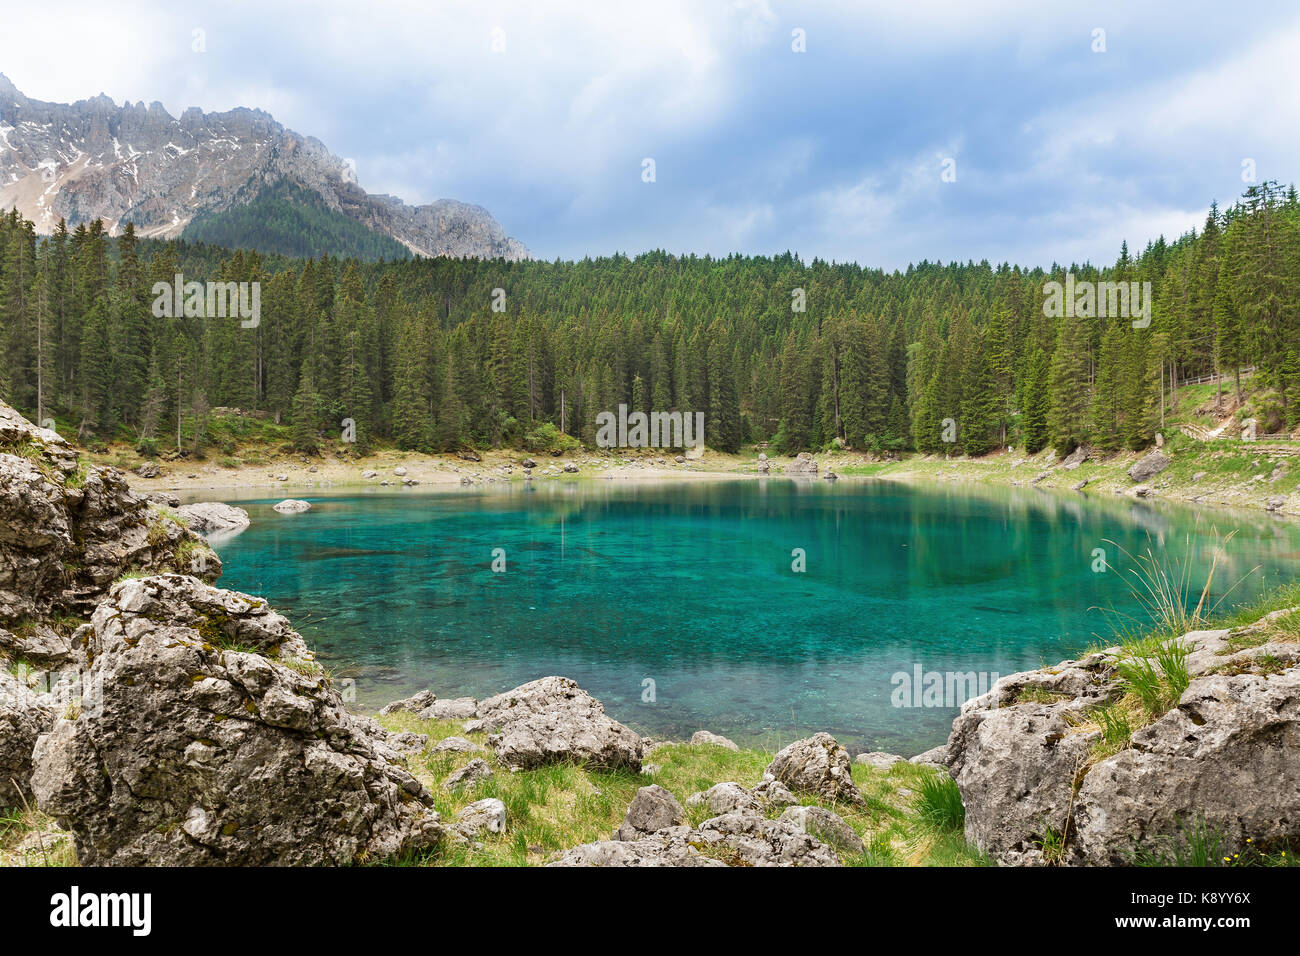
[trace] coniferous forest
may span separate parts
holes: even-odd
[[[145,454],[203,447],[208,412],[219,405],[260,412],[290,424],[297,449],[310,452],[352,418],[360,451],[381,440],[405,449],[449,451],[468,446],[527,446],[560,428],[590,445],[598,412],[615,409],[705,411],[707,445],[726,452],[760,440],[787,454],[836,444],[857,449],[983,454],[1004,444],[1065,452],[1084,442],[1105,451],[1151,443],[1184,378],[1222,372],[1230,396],[1238,370],[1255,366],[1261,431],[1291,430],[1300,423],[1300,206],[1295,191],[1270,182],[1252,186],[1230,209],[1211,208],[1202,229],[1168,242],[1163,237],[1105,267],[919,263],[901,273],[783,256],[680,257],[660,252],[568,262],[419,259],[370,263],[326,257],[302,260],[191,243],[139,240],[129,225],[115,238],[97,221],[42,237],[15,212],[0,218],[0,376],[4,398],[33,419],[55,418],[84,442],[130,440]],[[179,272],[189,281],[261,282],[261,321],[252,329],[231,318],[155,318],[153,283],[170,283]],[[1045,316],[1044,285],[1069,273],[1081,281],[1150,282],[1154,298],[1149,327],[1135,328],[1129,317]]]

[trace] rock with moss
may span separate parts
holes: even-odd
[[[738,810],[707,820],[694,831],[695,841],[709,848],[706,852],[733,865],[764,867],[837,867],[843,865],[835,850],[804,829],[801,824],[789,819],[769,819],[756,812]]]
[[[165,575],[122,581],[92,615],[88,643],[93,655],[88,692],[79,712],[60,718],[34,748],[32,786],[39,807],[73,834],[79,860],[86,865],[344,865],[433,849],[445,835],[431,797],[371,722],[351,716],[295,630],[260,599],[212,587],[186,575]]]
[[[114,582],[126,574],[192,569],[209,581],[220,576],[221,562],[202,540],[132,491],[119,469],[82,466],[71,446],[53,431],[35,426],[9,406],[0,401],[0,625],[46,621],[61,615],[88,614]]]
[[[794,791],[811,794],[828,800],[859,804],[864,803],[864,798],[852,780],[851,761],[847,750],[828,733],[820,732],[810,737],[792,743],[778,753],[767,769],[765,776],[779,781]]]
[[[1271,628],[1275,615],[1248,629],[1193,631],[1165,644],[1180,647],[1185,677],[1168,685],[1169,701],[1154,710],[1139,699],[1117,665],[1144,657],[1152,648],[1114,648],[1041,670],[1002,677],[988,694],[965,703],[949,739],[950,767],[963,796],[966,839],[1004,864],[1131,864],[1139,855],[1183,841],[1195,826],[1214,836],[1224,854],[1239,852],[1250,839],[1259,848],[1294,846],[1300,835],[1300,644]]]

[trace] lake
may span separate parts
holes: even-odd
[[[1300,527],[1259,514],[1195,511],[1184,506],[1109,496],[1097,499],[1029,488],[777,479],[663,483],[548,481],[447,490],[381,489],[305,495],[314,508],[303,515],[279,515],[270,508],[278,498],[236,500],[253,518],[250,529],[215,545],[225,564],[222,586],[261,595],[291,620],[366,709],[429,687],[441,697],[488,696],[544,675],[568,675],[603,702],[610,715],[649,735],[683,739],[702,727],[748,744],[772,747],[818,730],[829,731],[853,750],[883,749],[910,755],[943,742],[962,697],[1003,674],[1057,662],[1112,634],[1113,612],[1140,613],[1123,577],[1132,564],[1119,550],[1188,555],[1198,590],[1219,534],[1238,531],[1216,576],[1216,597],[1245,576],[1229,604],[1300,573]],[[938,674],[944,694],[921,692]],[[1105,550],[1108,570],[1099,572],[1098,547]]]

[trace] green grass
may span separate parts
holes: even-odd
[[[917,805],[918,815],[923,823],[940,832],[949,831],[960,832],[964,827],[965,810],[957,784],[951,777],[945,774],[936,774],[921,781]]]
[[[422,755],[409,763],[433,794],[438,811],[448,823],[467,804],[493,796],[506,805],[507,829],[503,835],[481,835],[476,846],[452,845],[421,859],[395,861],[405,865],[521,866],[543,864],[554,854],[580,844],[610,838],[639,788],[653,783],[670,790],[684,806],[688,797],[720,782],[733,781],[748,788],[759,782],[774,753],[755,750],[731,751],[720,747],[671,744],[654,749],[645,760],[660,769],[652,774],[602,771],[566,764],[512,773],[498,764],[491,753]],[[865,853],[843,857],[847,866],[922,865],[955,866],[988,865],[988,859],[966,843],[961,831],[962,809],[955,783],[935,769],[903,763],[884,771],[855,764],[853,777],[867,801],[859,807],[804,798],[805,803],[822,805],[840,815],[864,840]],[[485,735],[463,733],[460,721],[422,721],[408,713],[380,718],[391,730],[428,733],[431,745],[448,736],[466,736],[482,745]],[[494,777],[472,788],[449,793],[441,781],[476,756],[493,766]],[[703,807],[686,807],[688,824],[697,825],[713,814]]]

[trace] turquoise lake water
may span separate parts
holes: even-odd
[[[1218,533],[1238,532],[1218,573],[1216,594],[1260,565],[1231,596],[1233,604],[1300,573],[1300,527],[1261,515],[1197,512],[1164,503],[1055,494],[1031,489],[915,485],[872,481],[767,480],[640,484],[583,480],[430,492],[421,489],[312,496],[310,513],[277,515],[271,498],[237,501],[253,517],[250,529],[216,545],[226,567],[221,586],[262,595],[292,620],[338,677],[350,681],[359,705],[368,709],[427,687],[441,696],[485,697],[549,673],[570,676],[602,701],[610,714],[647,734],[680,738],[702,728],[768,747],[817,730],[830,731],[853,750],[882,749],[911,754],[943,742],[961,700],[929,700],[939,706],[897,706],[901,674],[1002,674],[1064,660],[1112,630],[1106,610],[1137,611],[1122,574],[1129,563],[1108,538],[1137,555],[1149,547],[1183,555],[1206,567]],[[1095,573],[1095,548],[1105,548],[1111,569]],[[494,548],[504,550],[505,573],[493,572]],[[794,549],[804,550],[806,571],[792,571]],[[918,687],[903,703],[926,703]]]

